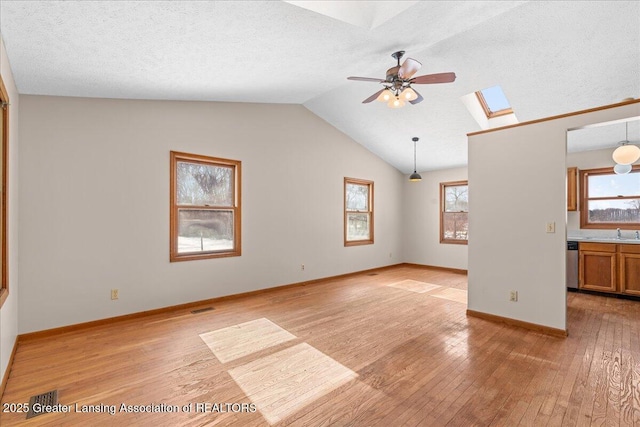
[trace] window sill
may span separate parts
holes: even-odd
[[[356,246],[373,244],[374,243],[373,240],[365,240],[361,241],[349,241],[344,243],[345,248],[346,247],[351,246]]]
[[[468,240],[464,240],[446,239],[441,239],[440,242],[442,244],[451,244],[464,245],[468,245]]]
[[[195,254],[186,254],[182,255],[170,254],[170,262],[176,262],[197,260],[230,257],[241,256],[241,251],[235,251],[233,252],[217,253]]]

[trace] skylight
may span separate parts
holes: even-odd
[[[487,118],[491,118],[514,113],[500,86],[496,85],[476,92],[479,101],[483,108]]]

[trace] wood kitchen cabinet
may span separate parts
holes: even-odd
[[[578,167],[571,167],[567,169],[567,211],[577,211],[577,185]]]
[[[594,243],[581,242],[579,248],[579,288],[582,289],[603,292],[616,293],[636,296],[640,296],[640,244]]]
[[[579,286],[581,289],[605,292],[616,292],[618,288],[617,283],[617,245],[605,243],[581,243],[579,249]]]
[[[619,275],[620,291],[625,294],[631,295],[640,296],[640,245],[622,244],[618,244],[619,254]]]

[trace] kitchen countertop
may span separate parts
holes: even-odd
[[[587,242],[602,243],[606,243],[629,244],[640,244],[640,240],[633,238],[624,238],[618,239],[614,237],[613,238],[593,237],[567,237],[567,241]]]

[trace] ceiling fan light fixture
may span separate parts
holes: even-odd
[[[401,92],[400,96],[403,100],[410,101],[417,99],[418,95],[417,94],[411,87],[407,87]]]
[[[393,95],[393,93],[391,90],[387,89],[386,89],[382,92],[381,92],[377,99],[377,101],[384,102],[388,102],[392,99]]]
[[[406,102],[410,102],[413,106],[423,101],[423,97],[417,92],[410,87],[414,84],[426,84],[449,83],[455,81],[456,77],[455,73],[449,72],[423,75],[415,77],[413,76],[421,67],[421,63],[411,58],[406,59],[402,65],[399,60],[404,56],[405,51],[396,51],[391,56],[397,61],[397,65],[387,70],[386,75],[384,79],[379,78],[351,76],[346,78],[349,80],[382,83],[384,88],[376,92],[361,102],[367,104],[375,100],[383,102],[387,102],[390,108],[401,108]]]
[[[630,165],[640,159],[640,148],[635,145],[625,144],[615,149],[612,155],[613,160],[618,164],[623,165]]]
[[[615,173],[620,175],[627,174],[632,170],[632,166],[630,164],[626,165],[620,164],[616,164],[613,169]]]
[[[406,104],[405,103],[401,98],[397,96],[389,101],[388,106],[391,108],[400,108],[404,106]]]

